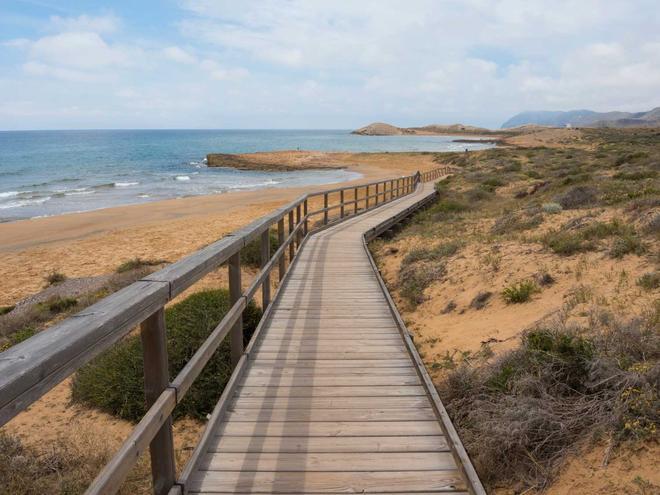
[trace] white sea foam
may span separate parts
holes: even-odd
[[[17,191],[8,191],[4,192],[0,192],[0,198],[13,197],[19,195],[17,194],[21,194]]]
[[[9,203],[0,204],[0,209],[8,209],[45,203],[47,201],[51,199],[51,196],[46,196],[46,197],[31,199],[22,200],[7,202]]]
[[[138,182],[116,182],[115,185],[117,187],[128,187],[137,185],[141,184]]]
[[[75,190],[68,192],[67,192],[63,195],[67,196],[86,195],[93,194],[96,192],[92,190],[88,190],[83,188],[84,189],[79,190]]]
[[[177,176],[176,175],[175,180],[180,181],[188,181],[192,179],[188,176]]]

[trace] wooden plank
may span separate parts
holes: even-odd
[[[283,352],[256,350],[253,355],[254,359],[273,359],[296,360],[335,360],[339,359],[350,360],[379,360],[400,359],[406,356],[406,352],[402,350],[397,352],[378,353],[364,352],[325,352],[321,351],[315,352],[294,351],[290,352]]]
[[[306,437],[323,436],[330,436],[334,437],[341,436],[418,436],[439,435],[443,434],[440,425],[436,419],[432,421],[410,421],[388,422],[357,421],[343,422],[336,421],[322,422],[284,422],[270,421],[248,422],[223,422],[216,431],[216,436],[247,436],[251,437],[272,436],[302,436]]]
[[[420,386],[367,386],[363,387],[341,386],[288,387],[249,387],[242,386],[237,389],[237,395],[244,397],[285,397],[289,398],[302,397],[382,397],[409,396],[424,396],[425,392],[424,388]]]
[[[195,472],[190,481],[190,490],[233,493],[279,493],[283,492],[300,493],[362,493],[404,491],[411,492],[465,489],[465,485],[458,471],[454,470],[426,471],[422,477],[418,471],[333,473],[305,472],[283,472],[273,473],[269,472],[201,471]]]
[[[281,387],[286,386],[297,387],[306,386],[304,387],[331,386],[350,386],[419,385],[422,383],[417,375],[406,376],[392,376],[388,375],[382,376],[310,376],[289,375],[287,376],[277,375],[272,375],[267,377],[249,375],[244,378],[242,386],[269,387]]]
[[[430,402],[427,396],[364,396],[342,397],[258,397],[236,396],[230,406],[235,409],[266,409],[280,409],[284,408],[297,409],[305,408],[313,409],[375,408],[392,409],[423,408],[430,407]]]
[[[256,348],[261,352],[294,353],[315,353],[319,352],[328,353],[359,353],[364,352],[366,348],[370,353],[381,353],[404,352],[404,347],[401,343],[395,344],[374,344],[366,347],[358,343],[347,341],[342,344],[338,343],[330,344],[326,346],[319,346],[315,341],[294,343],[286,342],[279,344],[265,341]]]
[[[307,408],[295,409],[288,408],[282,409],[231,409],[222,420],[227,422],[246,421],[372,421],[431,421],[436,419],[434,409],[428,408],[384,409],[311,409]]]
[[[352,367],[348,368],[329,367],[313,368],[309,367],[289,368],[253,365],[247,370],[247,375],[252,376],[264,376],[268,377],[275,376],[334,376],[339,377],[346,376],[350,377],[371,376],[400,376],[405,375],[418,376],[414,367],[399,367],[373,368],[369,369]]]
[[[339,456],[333,453],[223,453],[206,455],[200,464],[200,470],[215,471],[237,471],[246,472],[251,471],[296,472],[305,471],[326,472],[399,471],[403,469],[413,471],[456,470],[456,465],[451,454],[446,452],[420,453],[380,453],[344,453]]]
[[[351,368],[355,367],[374,368],[411,367],[412,363],[408,357],[403,359],[381,360],[295,360],[269,359],[262,359],[253,362],[252,366],[256,367],[259,366],[278,368],[296,369],[301,368],[327,368],[331,369],[338,368]]]
[[[449,447],[444,436],[439,435],[435,436],[408,436],[358,437],[260,437],[257,442],[248,437],[227,436],[223,437],[215,437],[213,441],[209,443],[209,452],[231,452],[244,453],[249,452],[282,453],[310,452],[323,453],[400,452],[439,452],[448,451]]]

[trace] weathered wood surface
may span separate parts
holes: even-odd
[[[445,431],[419,367],[409,350],[363,244],[363,234],[386,223],[433,193],[429,184],[413,194],[312,235],[300,251],[249,354],[248,364],[223,415],[215,423],[204,451],[199,453],[187,478],[182,480],[188,493],[466,493],[470,487],[445,436]]]

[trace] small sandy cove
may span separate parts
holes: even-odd
[[[0,224],[0,278],[3,290],[0,294],[0,305],[11,305],[43,288],[45,275],[58,270],[70,277],[94,276],[113,272],[119,264],[134,257],[163,259],[173,262],[309,191],[321,190],[325,186],[313,186],[313,188],[277,188],[186,198],[104,209],[95,211]],[[343,167],[363,175],[360,180],[340,184],[347,185],[407,174],[417,170],[426,170],[439,165],[434,163],[432,154],[410,153],[325,153],[301,151],[253,154],[256,168],[260,159],[266,159],[270,165],[277,160],[304,168]],[[336,183],[324,188],[338,187]]]

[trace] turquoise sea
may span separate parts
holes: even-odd
[[[8,221],[174,198],[264,188],[299,186],[313,186],[350,180],[359,176],[351,172],[338,170],[289,172],[260,172],[206,167],[204,156],[211,152],[236,153],[297,149],[327,151],[454,151],[492,147],[484,143],[455,143],[456,136],[357,136],[346,130],[87,130],[83,131],[0,131],[0,221]]]

